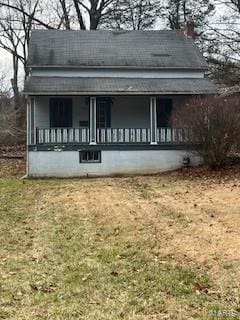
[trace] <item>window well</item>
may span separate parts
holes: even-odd
[[[80,163],[100,163],[101,161],[101,151],[80,151],[79,156],[80,154]]]

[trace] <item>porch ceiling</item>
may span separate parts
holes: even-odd
[[[31,95],[146,95],[193,94],[200,94],[215,93],[216,89],[213,83],[206,79],[153,79],[113,78],[90,78],[68,77],[30,77],[25,81],[24,93]]]

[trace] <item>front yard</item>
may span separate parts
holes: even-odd
[[[157,176],[118,178],[58,180],[19,180],[17,176],[12,176],[13,167],[1,160],[0,170],[0,319],[58,319],[110,320],[125,319],[133,320],[164,319],[240,319],[240,171],[235,170],[229,174],[224,173],[206,177],[199,168],[193,174],[181,173],[170,173]],[[15,161],[14,169],[15,173],[21,171],[22,163]]]

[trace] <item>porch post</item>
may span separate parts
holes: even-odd
[[[28,96],[27,101],[27,109],[26,107],[27,113],[27,118],[26,116],[27,120],[27,145],[30,145],[30,130],[31,132],[30,127],[30,99]]]
[[[31,98],[31,128],[32,140],[33,144],[36,144],[37,143],[36,134],[36,104],[35,97]]]
[[[95,145],[97,143],[96,132],[96,97],[90,97],[90,122],[89,120],[90,128],[90,144]]]
[[[151,97],[150,100],[150,138],[151,136],[150,143],[153,144],[157,144],[157,112],[156,108],[157,104],[157,98],[155,97]]]
[[[27,141],[28,145],[36,144],[37,143],[36,140],[35,115],[35,98],[31,97],[28,97],[27,104]]]

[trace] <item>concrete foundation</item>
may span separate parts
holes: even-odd
[[[183,167],[183,158],[189,156],[191,160],[191,165],[194,166],[199,165],[201,161],[199,157],[188,151],[178,150],[123,150],[119,151],[113,150],[103,150],[101,153],[101,163],[80,163],[78,151],[29,151],[28,156],[28,177],[70,177],[93,176],[98,176],[124,174],[148,174],[173,170]]]

